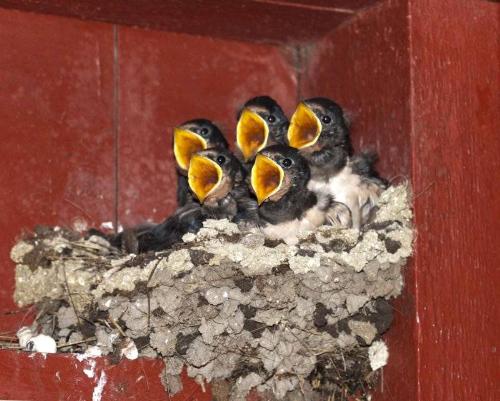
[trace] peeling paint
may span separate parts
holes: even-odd
[[[87,352],[83,354],[74,354],[76,359],[81,362],[82,362],[84,366],[83,369],[84,374],[88,377],[91,378],[95,377],[96,360],[92,358],[99,356]],[[90,348],[91,350],[94,348]]]
[[[107,382],[107,377],[105,372],[103,371],[102,370],[98,381],[93,391],[92,397],[92,401],[101,401],[102,395],[105,385]]]
[[[95,360],[89,360],[87,361],[88,365],[87,367],[83,369],[83,371],[87,377],[92,378],[95,376],[95,372],[96,362]]]

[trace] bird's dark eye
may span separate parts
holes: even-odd
[[[216,160],[219,165],[223,165],[225,163],[226,159],[224,156],[220,155],[221,156],[218,156]]]
[[[329,116],[325,115],[321,117],[321,119],[323,123],[328,124],[331,122],[331,118]]]
[[[273,123],[276,121],[276,117],[273,115],[269,115],[267,118],[268,122]]]
[[[290,167],[292,164],[292,160],[288,158],[286,158],[281,161],[281,165],[286,168],[286,167]]]
[[[203,136],[207,135],[209,131],[208,128],[203,128],[200,130],[200,134]]]

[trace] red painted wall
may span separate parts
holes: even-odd
[[[411,139],[409,134],[411,129],[410,94],[410,64],[408,43],[409,33],[406,4],[402,2],[389,2],[364,12],[323,39],[311,53],[305,74],[301,78],[300,94],[303,98],[322,95],[336,99],[351,117],[353,140],[357,149],[375,149],[380,155],[379,169],[384,176],[397,180],[410,179],[411,169]],[[394,323],[386,337],[391,352],[389,364],[384,370],[384,377],[375,400],[416,400],[417,383],[416,316],[415,310],[413,266],[408,266],[406,273],[406,286],[402,297],[394,302],[395,312]]]
[[[2,156],[0,210],[0,277],[5,284],[0,288],[0,311],[12,311],[13,266],[8,255],[16,237],[24,230],[31,230],[36,224],[97,226],[118,216],[120,223],[130,225],[150,219],[161,220],[175,208],[175,173],[171,151],[171,128],[190,118],[208,117],[219,123],[232,141],[236,108],[251,96],[267,92],[277,98],[290,113],[297,97],[295,73],[288,63],[288,54],[275,47],[216,39],[134,29],[72,19],[31,14],[0,9],[0,86],[3,92],[0,98],[1,144]],[[9,329],[19,316],[0,318],[0,330]]]
[[[299,97],[326,96],[336,100],[345,110],[352,123],[352,136],[357,149],[371,148],[376,150],[381,156],[379,166],[386,177],[408,176],[410,169],[411,153],[409,133],[410,106],[409,102],[410,84],[410,69],[408,41],[407,5],[400,1],[390,1],[362,12],[318,42],[308,55],[305,71],[300,78]]]
[[[357,11],[380,0],[219,0],[215,1],[205,0],[104,0],[0,0],[0,7],[31,11],[42,13],[76,17],[88,20],[93,20],[166,31],[247,41],[289,44],[291,42],[306,42],[318,39],[349,18]]]
[[[322,94],[336,99],[352,114],[353,136],[358,148],[373,147],[381,153],[380,170],[388,177],[399,175],[410,178],[414,189],[417,233],[416,253],[407,271],[405,293],[395,303],[395,322],[387,336],[391,354],[382,385],[376,395],[376,400],[496,400],[500,398],[498,383],[500,372],[497,335],[499,331],[498,266],[500,255],[498,245],[500,207],[498,203],[500,175],[500,128],[498,117],[500,106],[499,57],[499,3],[485,1],[390,1],[362,13],[327,36],[311,52],[306,71],[300,78],[300,97]]]
[[[122,224],[129,225],[151,218],[161,220],[176,208],[175,193],[176,175],[173,160],[171,136],[172,128],[185,120],[202,117],[210,118],[220,126],[230,142],[234,142],[236,110],[250,97],[267,93],[276,98],[287,112],[292,112],[296,102],[296,75],[289,63],[287,54],[276,47],[185,35],[118,27],[120,107],[119,148],[119,219]]]
[[[173,176],[168,128],[183,120],[204,115],[215,119],[230,135],[234,130],[234,109],[247,98],[266,91],[277,98],[289,113],[298,97],[325,95],[337,99],[352,114],[354,139],[358,147],[373,147],[381,153],[380,169],[386,176],[410,176],[414,190],[417,231],[416,254],[407,272],[405,294],[396,303],[395,325],[388,334],[391,356],[377,400],[440,401],[499,400],[498,380],[500,374],[496,335],[498,331],[498,236],[500,164],[499,88],[499,2],[475,0],[390,0],[364,11],[310,47],[296,75],[290,51],[267,45],[143,30],[0,9],[0,148],[2,157],[0,201],[0,333],[17,328],[26,311],[6,316],[12,309],[13,266],[7,255],[18,234],[38,223],[70,225],[83,222],[94,226],[117,217],[124,225],[162,216],[173,209]],[[81,366],[69,356],[48,356],[46,362],[7,350],[0,353],[0,398],[39,398],[41,394],[67,394],[70,400],[88,399],[98,381],[81,374]],[[102,400],[148,395],[152,399],[167,399],[158,380],[159,362],[141,360],[114,367],[99,359],[97,369],[109,371],[110,384]],[[192,386],[182,397],[189,399],[208,397]],[[57,372],[78,381],[55,382]],[[137,381],[141,371],[150,381]]]
[[[16,238],[24,230],[30,230],[37,224],[65,225],[71,226],[75,223],[95,224],[112,220],[114,212],[114,177],[112,118],[112,29],[107,25],[0,10],[0,147],[1,151],[0,170],[0,283],[0,332],[11,328],[12,319],[18,320],[19,316],[2,314],[7,310],[13,310],[12,296],[14,287],[13,267],[8,254]]]
[[[191,118],[206,117],[216,120],[233,141],[236,110],[247,98],[267,92],[279,100],[287,112],[292,111],[296,101],[296,73],[289,63],[290,52],[272,46],[136,29],[0,9],[0,114],[1,128],[0,211],[0,335],[11,335],[30,319],[28,311],[20,310],[13,314],[14,266],[9,257],[10,250],[21,233],[32,229],[36,224],[94,226],[118,218],[121,224],[131,224],[150,219],[161,220],[173,210],[176,184],[170,137],[173,126]],[[103,370],[108,378],[102,400],[132,399],[143,400],[146,393],[149,400],[209,400],[212,396],[189,380],[184,380],[185,390],[173,398],[166,394],[160,381],[161,361],[140,360],[110,367],[105,359],[97,359],[96,375],[90,379],[84,374],[82,364],[69,355],[49,355],[46,360],[37,356],[2,350],[0,354],[0,399],[75,400],[90,400]]]
[[[132,401],[208,401],[212,399],[208,386],[205,391],[184,373],[181,376],[183,383],[183,391],[171,396],[167,394],[160,380],[160,375],[164,365],[162,360],[154,360],[143,358],[132,361],[127,360],[121,361],[119,365],[111,365],[106,358],[86,359],[79,360],[72,354],[49,355],[46,357],[41,354],[30,354],[23,352],[2,351],[0,359],[0,398],[7,400],[66,401],[88,401],[92,400],[113,401],[127,400]]]
[[[419,400],[456,401],[476,400],[491,401],[500,399],[500,359],[498,353],[499,314],[500,208],[499,196],[500,190],[500,126],[499,121],[500,99],[499,59],[500,53],[500,3],[491,1],[411,0],[410,5],[412,84],[411,102],[412,108],[413,180],[416,194],[415,210],[418,233],[416,259],[416,291],[418,327],[418,354]]]

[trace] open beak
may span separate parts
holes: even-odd
[[[320,136],[321,130],[321,122],[310,107],[305,104],[302,101],[298,106],[292,117],[287,135],[290,146],[300,149],[314,145]]]
[[[174,128],[174,154],[177,164],[184,170],[188,170],[190,162],[192,156],[199,151],[207,149],[207,143],[202,137],[195,133],[191,131],[185,129],[179,128]]]
[[[250,159],[266,146],[269,134],[269,129],[267,124],[263,118],[256,113],[246,108],[245,108],[242,113],[238,122],[236,135],[237,145],[241,151],[246,162]]]
[[[191,159],[188,171],[188,182],[191,189],[202,204],[210,193],[222,182],[223,172],[221,168],[217,163],[206,157],[198,155],[194,155]]]
[[[257,197],[258,203],[259,205],[278,191],[282,185],[284,177],[284,171],[278,164],[268,157],[258,154],[253,165],[251,173],[251,185]]]

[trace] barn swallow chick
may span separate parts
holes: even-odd
[[[307,187],[317,193],[322,193],[331,195],[335,201],[345,204],[351,212],[350,226],[357,229],[367,222],[383,188],[381,181],[370,175],[362,156],[354,159],[350,157],[352,150],[349,132],[342,109],[334,102],[325,98],[313,98],[301,102],[293,114],[287,134],[287,142],[293,147],[297,148],[307,160],[311,168],[311,179]]]
[[[256,195],[259,206],[259,224],[264,234],[271,239],[281,239],[290,244],[297,243],[299,234],[313,229],[325,223],[328,211],[331,205],[331,196],[319,193],[315,193],[306,187],[310,178],[310,172],[307,161],[299,153],[296,149],[283,145],[273,145],[259,152],[256,157],[251,173],[251,186]]]
[[[210,121],[205,119],[194,119],[186,122],[174,129],[173,149],[177,166],[178,178],[177,196],[178,206],[182,207],[187,203],[193,200],[187,181],[187,172],[192,155],[199,151],[214,148],[227,148],[228,144],[224,136],[218,127]]]
[[[275,100],[267,96],[258,96],[247,101],[239,112],[236,133],[236,142],[237,148],[245,165],[249,170],[257,153],[266,147],[275,144],[284,144],[288,125],[288,120],[282,109]]]
[[[130,253],[140,254],[150,251],[158,251],[167,250],[177,243],[181,242],[184,235],[188,233],[196,233],[202,226],[205,219],[201,205],[196,202],[190,202],[179,208],[170,216],[161,223],[148,226],[144,226],[124,231],[122,237],[122,244],[121,248]]]
[[[182,237],[187,233],[195,233],[203,226],[203,222],[207,219],[222,219],[226,218],[247,228],[256,226],[258,218],[257,203],[251,194],[245,182],[245,172],[237,158],[229,150],[217,148],[205,150],[194,154],[191,158],[187,174],[189,189],[194,200],[179,208],[169,217],[159,224],[153,225],[143,225],[128,229],[111,239],[113,245],[124,250],[129,253],[140,253],[165,250],[182,241]]]
[[[210,218],[220,219],[225,218],[239,222],[244,221],[250,225],[257,225],[257,203],[253,198],[245,181],[246,173],[238,159],[228,149],[210,149],[199,152],[192,157],[188,172],[188,182],[191,190],[204,209],[204,213]]]

